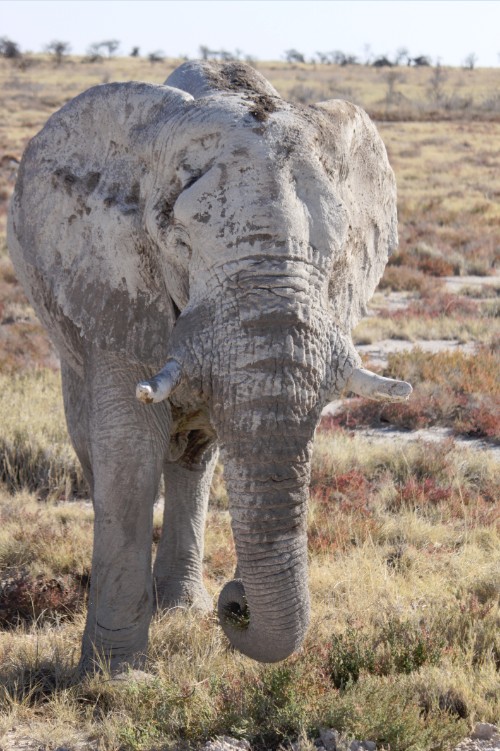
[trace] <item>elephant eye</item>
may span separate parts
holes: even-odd
[[[193,186],[203,175],[204,173],[200,171],[199,171],[190,176],[186,183],[185,184],[183,190],[186,190]]]
[[[187,230],[179,221],[174,221],[172,229],[173,229],[176,246],[183,252],[187,252],[191,255],[191,244],[189,234]]]

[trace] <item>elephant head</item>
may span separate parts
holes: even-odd
[[[350,336],[376,286],[397,239],[396,187],[382,141],[364,111],[340,99],[304,108],[284,102],[270,84],[247,65],[186,62],[161,86],[134,83],[102,85],[82,94],[57,113],[30,146],[21,171],[11,219],[12,254],[33,302],[65,358],[75,370],[82,369],[80,342],[88,340],[154,372],[164,365],[155,377],[138,383],[137,398],[150,404],[167,399],[179,410],[189,411],[189,404],[203,404],[222,450],[238,564],[237,578],[224,586],[219,599],[220,622],[231,642],[246,655],[268,663],[285,658],[301,644],[308,622],[306,511],[313,437],[323,406],[346,390],[379,398],[406,399],[410,385],[383,379],[362,369]],[[47,249],[42,260],[33,254],[41,245]]]

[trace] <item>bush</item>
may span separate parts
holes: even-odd
[[[441,280],[427,275],[420,270],[404,264],[395,264],[393,265],[387,265],[382,278],[379,284],[379,289],[383,289],[393,291],[410,291],[419,293],[423,297],[429,297],[437,292],[443,284]]]
[[[368,634],[350,628],[341,635],[334,636],[331,643],[328,661],[330,678],[334,686],[339,689],[345,689],[349,684],[357,682],[363,672],[375,675],[385,676],[399,674],[408,674],[420,669],[425,664],[433,665],[439,663],[445,643],[443,639],[438,637],[423,626],[411,622],[392,619],[377,633]]]
[[[443,257],[437,252],[424,248],[411,251],[401,251],[393,255],[389,260],[388,265],[393,266],[405,266],[420,271],[425,274],[437,277],[452,276],[458,271],[454,265]]]
[[[84,603],[86,579],[77,582],[72,576],[48,578],[41,573],[34,578],[27,572],[14,570],[3,573],[0,583],[0,629],[9,626],[18,626],[21,621],[29,622],[34,620],[39,624],[46,621],[60,620],[69,618],[76,612],[82,609]]]

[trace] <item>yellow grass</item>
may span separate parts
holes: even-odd
[[[68,497],[74,493],[87,492],[82,472],[68,438],[64,420],[59,373],[41,369],[34,372],[11,376],[0,374],[0,422],[2,426],[0,437],[0,480],[12,489],[25,486],[56,498]]]
[[[395,751],[441,748],[440,744],[456,742],[475,720],[495,721],[499,708],[495,665],[500,651],[498,635],[500,578],[495,552],[500,544],[497,528],[486,521],[488,510],[479,498],[484,489],[499,486],[498,465],[488,454],[451,446],[438,448],[422,443],[403,445],[375,442],[343,432],[319,432],[315,446],[309,528],[311,549],[310,574],[313,613],[311,627],[304,648],[280,667],[262,666],[230,651],[214,616],[202,618],[191,613],[162,614],[153,621],[148,665],[154,684],[115,686],[105,675],[74,684],[73,679],[83,625],[83,611],[69,621],[39,616],[37,621],[0,634],[0,684],[0,734],[15,725],[19,732],[56,745],[94,737],[103,749],[130,749],[177,748],[182,738],[198,742],[223,731],[240,735],[268,748],[297,735],[313,737],[319,724],[332,724],[349,736],[385,739]],[[41,501],[25,490],[13,495],[0,488],[0,569],[12,578],[22,571],[34,580],[38,577],[82,577],[90,566],[92,513],[86,502]],[[15,432],[60,452],[72,467],[54,373],[36,375],[3,385],[4,401],[15,405],[5,436]],[[361,668],[362,678],[339,691],[329,683],[329,655],[336,638],[348,639],[353,628],[382,671],[406,646],[405,639],[422,638],[423,664],[412,668],[410,651],[408,672],[379,673]],[[233,572],[235,560],[221,471],[218,467],[207,525],[205,565],[206,583],[214,597]],[[407,479],[430,476],[440,483],[452,482],[455,501],[401,506],[398,499]],[[353,472],[373,485],[369,494],[358,493],[355,507],[340,480]],[[379,639],[389,629],[404,641],[388,642]],[[36,421],[26,417],[32,397],[36,400]],[[317,549],[318,535],[334,543]],[[331,494],[330,505],[324,505],[323,490]]]
[[[364,318],[353,331],[353,339],[356,344],[368,344],[387,339],[402,339],[412,342],[438,340],[454,340],[460,343],[473,342],[488,343],[500,333],[500,328],[495,319],[483,318],[465,320],[451,316],[443,316],[430,320],[422,318],[408,318],[407,320],[375,317]]]

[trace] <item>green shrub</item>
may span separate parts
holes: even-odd
[[[420,669],[425,664],[438,664],[444,645],[444,640],[439,638],[424,627],[411,622],[392,619],[380,631],[368,634],[358,630],[348,629],[342,634],[333,636],[328,661],[330,679],[336,688],[343,689],[359,680],[361,673],[365,672],[370,674],[383,676],[399,674],[408,674]]]

